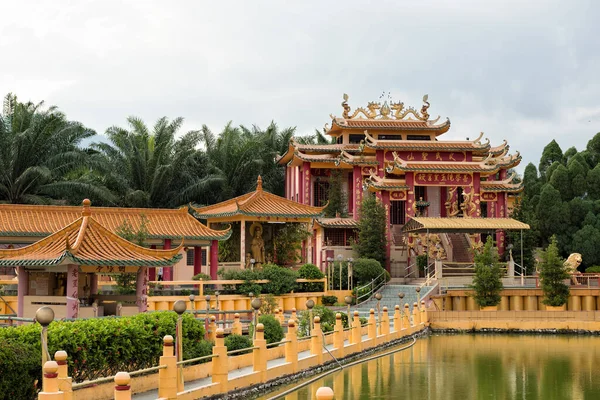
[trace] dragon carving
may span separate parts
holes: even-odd
[[[455,194],[457,190],[457,187],[452,187],[448,189],[447,198],[445,205],[446,209],[446,213],[448,217],[453,217],[459,214],[458,206],[458,202],[455,198]]]
[[[461,208],[463,211],[463,216],[464,218],[468,218],[475,214],[476,210],[476,205],[473,201],[473,194],[464,192],[462,193],[463,197],[463,203],[461,204]]]

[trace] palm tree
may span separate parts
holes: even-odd
[[[176,135],[183,122],[183,118],[177,118],[171,121],[164,117],[158,120],[150,131],[143,121],[135,117],[129,117],[127,121],[129,125],[129,130],[114,126],[105,131],[111,143],[94,143],[92,147],[102,154],[111,171],[105,178],[107,186],[112,188],[119,195],[119,203],[126,206],[137,207],[172,207],[189,202],[201,193],[220,184],[221,179],[212,175],[197,175],[198,154],[196,148],[200,141],[201,136],[199,131],[189,131],[176,140]]]
[[[87,150],[80,148],[81,141],[96,134],[93,130],[87,128],[78,122],[67,120],[66,116],[55,107],[43,108],[43,102],[36,104],[31,102],[20,103],[15,95],[9,93],[4,99],[2,115],[0,114],[0,160],[0,202],[16,203],[46,204],[56,200],[71,200],[79,202],[83,196],[107,200],[111,198],[111,194],[105,188],[78,178],[81,170],[94,165]]]

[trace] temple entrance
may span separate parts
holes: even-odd
[[[390,203],[390,225],[404,225],[406,221],[406,216],[405,201],[401,201],[392,200]]]

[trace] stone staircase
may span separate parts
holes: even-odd
[[[465,234],[459,233],[449,233],[448,238],[452,246],[453,258],[452,262],[464,263],[473,262],[473,255],[470,248],[469,242]]]
[[[416,290],[420,286],[419,284],[407,285],[401,285],[389,284],[382,287],[379,292],[382,294],[380,305],[382,311],[384,306],[388,308],[388,312],[392,315],[396,305],[400,305],[403,307],[405,303],[408,303],[411,311],[415,302],[417,302],[418,296]],[[357,306],[352,307],[352,311],[357,310],[359,311],[360,315],[364,317],[369,315],[370,309],[377,311],[377,301],[373,295],[372,297]],[[422,286],[419,294],[421,299],[425,298],[434,288],[433,286]],[[405,294],[401,305],[398,295],[401,292]]]

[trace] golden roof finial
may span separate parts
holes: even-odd
[[[259,174],[257,181],[257,185],[256,190],[258,191],[262,191],[262,178]]]
[[[91,214],[91,210],[90,205],[91,207],[91,201],[88,199],[84,199],[82,202],[83,209],[82,210],[82,216],[90,216]]]

